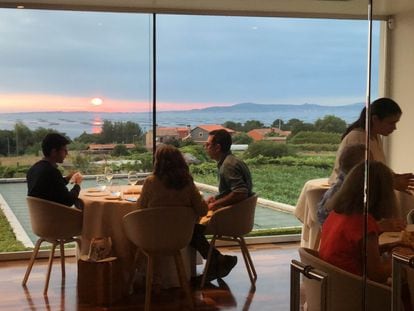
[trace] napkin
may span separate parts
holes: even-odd
[[[137,194],[141,193],[141,188],[143,187],[139,186],[132,186],[124,190],[124,194]]]

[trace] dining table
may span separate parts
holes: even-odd
[[[137,248],[127,237],[123,225],[123,216],[140,208],[137,203],[142,187],[139,185],[130,186],[126,185],[118,185],[102,191],[98,188],[88,188],[82,190],[79,197],[83,203],[83,223],[82,240],[80,254],[81,258],[87,258],[92,240],[98,238],[111,238],[111,257],[116,257],[119,262],[121,273],[122,292],[126,296],[131,290],[130,285],[137,271],[145,271],[142,267],[138,267],[135,263],[141,264],[146,262],[144,257],[136,261]],[[161,281],[164,288],[178,286],[179,282],[178,278],[175,273],[175,264],[173,258],[167,258],[162,260],[159,268],[159,272],[162,276]],[[195,251],[190,247],[182,250],[183,259],[188,279],[195,273]]]
[[[121,276],[122,291],[125,295],[129,290],[128,286],[134,272],[134,257],[136,252],[136,248],[133,243],[128,240],[123,228],[123,217],[130,212],[137,210],[137,201],[142,186],[132,186],[122,185],[112,189],[89,188],[82,190],[79,197],[83,203],[83,228],[81,240],[82,240],[80,253],[81,259],[88,256],[92,239],[101,238],[110,238],[112,243],[111,250],[111,256],[116,257],[121,267]]]

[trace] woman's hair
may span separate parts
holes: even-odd
[[[370,109],[371,117],[375,115],[381,120],[387,117],[398,115],[402,115],[402,111],[398,104],[393,100],[389,98],[380,98],[371,103]],[[366,107],[364,107],[360,115],[358,120],[357,120],[348,127],[345,132],[340,139],[344,139],[345,136],[354,129],[358,128],[365,129],[366,117]]]
[[[370,194],[368,206],[368,212],[377,220],[393,216],[396,210],[396,200],[393,185],[393,173],[387,166],[380,162],[372,161],[369,166],[369,188]],[[362,214],[364,206],[364,186],[365,164],[364,162],[354,167],[348,174],[341,188],[327,203],[327,209],[333,209],[336,213],[349,215],[354,214]]]
[[[194,181],[190,173],[189,168],[182,154],[178,149],[171,145],[163,145],[158,147],[155,154],[155,158],[154,169],[153,174],[158,177],[167,188],[171,188],[179,190],[183,188],[190,183]]]
[[[351,169],[356,165],[362,162],[365,158],[365,153],[366,149],[364,144],[355,144],[344,147],[339,157],[339,168],[343,173],[348,174]]]

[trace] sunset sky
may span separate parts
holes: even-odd
[[[298,104],[309,103],[327,105],[342,105],[365,101],[367,21],[359,21],[273,18],[158,15],[157,20],[157,100],[159,110],[182,110],[251,102],[262,104]],[[151,51],[150,44],[151,15],[0,9],[0,113],[30,111],[149,111],[151,103]],[[375,24],[373,98],[377,94],[378,28]]]

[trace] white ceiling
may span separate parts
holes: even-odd
[[[26,8],[34,8],[80,10],[117,11],[170,13],[203,14],[236,15],[276,16],[303,17],[364,18],[367,14],[368,0],[24,0],[20,1],[10,0],[0,0],[0,7],[15,7],[22,4]],[[378,18],[385,18],[388,16],[409,11],[414,11],[414,0],[373,0],[374,15]]]

